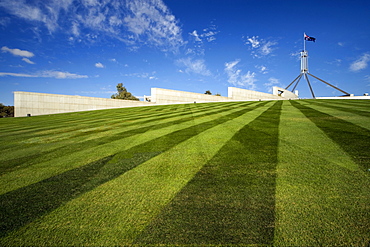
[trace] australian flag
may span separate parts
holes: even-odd
[[[304,34],[304,40],[308,41],[312,41],[315,42],[316,38],[308,36],[309,35]]]

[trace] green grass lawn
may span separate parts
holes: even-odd
[[[370,100],[299,100],[290,101],[233,102],[140,107],[18,118],[0,119],[0,246],[146,246],[370,246]]]

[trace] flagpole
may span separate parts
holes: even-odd
[[[305,32],[304,35],[304,51],[306,51],[306,45]]]

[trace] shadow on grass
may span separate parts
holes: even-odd
[[[353,159],[366,173],[370,175],[369,168],[370,170],[370,150],[369,146],[370,140],[370,131],[352,123],[343,120],[331,115],[321,112],[299,103],[291,100],[292,105],[298,109],[319,128],[331,139],[335,142],[346,152],[350,155]]]
[[[271,107],[254,120],[237,132],[231,140],[225,144],[222,148],[196,175],[162,211],[135,241],[136,245],[172,245],[176,246],[189,245],[212,246],[217,245],[272,245],[274,237],[275,205],[276,170],[280,113],[282,102],[278,101]]]
[[[182,118],[160,124],[152,125],[141,127],[131,130],[109,135],[103,137],[72,144],[48,151],[40,151],[36,154],[26,156],[0,162],[0,175],[13,171],[23,169],[35,164],[39,163],[58,157],[64,156],[75,152],[80,151],[100,145],[119,140],[146,132],[150,130],[155,130],[168,127],[173,125],[194,120],[193,113],[204,112],[204,109],[200,109],[195,111],[190,110],[184,113],[172,114],[170,116],[167,114],[161,114],[154,119],[140,122],[140,124],[152,123],[156,121],[164,120],[170,117],[182,117]],[[71,136],[71,138],[87,135],[92,135],[95,133],[100,133],[103,131],[95,130],[97,131],[82,132],[77,135]],[[230,107],[222,107],[216,110],[213,114],[219,113],[230,110]],[[209,110],[204,113],[196,116],[197,117],[201,117],[209,115]],[[126,124],[124,127],[128,127],[138,125],[138,123]]]
[[[330,102],[323,102],[325,103],[312,101],[309,103],[321,106],[328,108],[330,108],[345,112],[347,112],[359,115],[360,116],[366,117],[370,117],[370,112],[368,111],[359,110],[358,107],[354,106],[353,108],[350,108],[339,106],[337,102],[333,102],[335,103],[328,101]],[[331,103],[333,104],[330,104]]]
[[[239,110],[220,117],[220,118],[176,131],[132,148],[126,151],[111,156],[105,157],[95,162],[74,169],[25,187],[0,195],[0,237],[6,236],[9,232],[17,229],[52,211],[71,200],[95,188],[100,185],[117,177],[140,164],[202,132],[215,126],[231,120],[248,112],[264,105],[269,102],[263,102],[251,107],[243,107]]]

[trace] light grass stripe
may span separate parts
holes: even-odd
[[[297,109],[291,106],[289,102],[285,102],[281,116],[280,127],[279,162],[277,168],[276,207],[276,222],[274,246],[366,246],[370,240],[370,218],[366,216],[370,209],[370,179],[339,146],[329,138]]]
[[[34,222],[11,234],[6,238],[1,240],[4,244],[11,243],[15,245],[91,245],[98,246],[129,245],[140,232],[160,211],[186,184],[202,167],[207,161],[213,157],[228,140],[239,130],[266,110],[266,107],[259,107],[254,110],[202,132],[162,154],[157,156],[113,180],[104,184],[59,208],[50,214]],[[209,121],[216,118],[213,114],[205,118]],[[195,119],[193,124],[200,123],[201,119]],[[272,102],[267,104],[271,106]]]
[[[235,108],[227,111],[208,115],[198,119],[196,118],[192,121],[190,121],[143,133],[125,138],[122,140],[114,141],[101,145],[75,152],[69,155],[61,157],[57,157],[51,160],[29,166],[20,172],[16,171],[5,174],[0,177],[0,194],[2,194],[42,180],[60,173],[98,160],[104,157],[118,153],[154,139],[173,132],[190,127],[196,124],[200,124],[215,120],[221,117],[242,110],[239,108]]]
[[[316,100],[314,101],[318,103],[331,104],[346,107],[355,108],[360,110],[369,112],[370,110],[370,100],[339,100],[341,99],[331,100],[324,99],[322,100]]]
[[[369,112],[368,116],[369,117],[360,115],[355,112],[352,113],[348,111],[342,111],[341,108],[336,109],[336,108],[329,107],[325,104],[310,104],[309,106],[313,109],[336,117],[345,121],[350,122],[354,124],[367,129],[370,130],[370,114]]]
[[[30,138],[24,137],[18,143],[13,144],[13,148],[4,149],[4,155],[0,156],[0,161],[6,161],[15,157],[20,158],[36,154],[40,156],[47,152],[65,147],[68,149],[71,144],[77,146],[81,143],[81,145],[85,145],[87,141],[92,141],[100,138],[103,140],[107,137],[114,135],[121,135],[129,131],[137,129],[139,125],[141,128],[148,127],[170,122],[173,121],[187,118],[186,121],[189,121],[189,116],[198,117],[207,114],[213,114],[220,110],[235,108],[235,106],[229,105],[224,105],[221,107],[213,107],[212,110],[207,110],[203,107],[199,108],[192,105],[192,108],[187,108],[186,112],[178,112],[163,116],[157,117],[150,115],[139,120],[135,121],[130,121],[126,120],[119,123],[112,124],[111,120],[106,120],[100,123],[100,128],[92,128],[88,125],[76,128],[75,126],[72,132],[65,128],[60,128],[34,133]],[[6,143],[10,141],[8,138],[4,138]],[[48,135],[43,135],[44,132],[52,133]],[[19,148],[21,144],[23,148]],[[120,137],[116,136],[118,140]],[[91,133],[95,131],[97,133]],[[78,134],[83,134],[82,136]]]
[[[336,107],[341,108],[344,110],[354,111],[360,113],[367,115],[369,115],[370,113],[370,100],[368,100],[365,102],[363,102],[367,104],[361,104],[361,101],[355,101],[351,103],[346,103],[349,101],[347,100],[326,100],[324,101],[320,100],[316,100],[312,102],[312,103],[324,106],[331,107]]]

